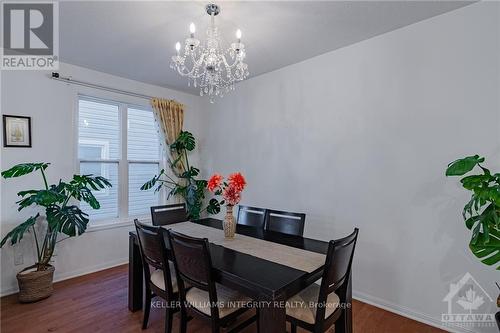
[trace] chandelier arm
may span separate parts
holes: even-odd
[[[228,64],[227,60],[225,56],[226,55],[222,55],[222,59],[223,59],[225,66],[226,64],[229,68],[233,68],[241,61],[235,58],[235,60],[232,64]]]
[[[197,79],[201,77],[202,76],[204,72],[200,74],[196,75],[193,74],[195,70],[195,68],[194,66],[191,70],[187,72],[183,72],[179,66],[175,66],[177,67],[177,71],[180,75],[184,77],[188,77],[193,79]]]
[[[182,76],[188,77],[193,79],[197,79],[201,77],[204,74],[205,70],[201,71],[203,72],[197,75],[194,75],[195,69],[201,67],[202,63],[203,63],[205,54],[202,54],[197,62],[193,54],[192,57],[191,57],[193,61],[193,66],[191,70],[187,70],[187,72],[183,72],[180,67],[179,65],[176,65],[178,73]],[[186,65],[183,67],[187,69]],[[186,56],[184,56],[184,59],[186,59]]]
[[[178,73],[182,76],[186,77],[187,75],[189,78],[192,74],[194,70],[194,66],[191,70],[188,70],[186,66],[181,66],[187,71],[183,71],[180,65],[176,64],[176,68]]]
[[[179,66],[176,66],[176,67],[178,74],[184,77],[189,77],[191,72],[183,72]]]

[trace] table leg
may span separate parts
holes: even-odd
[[[285,305],[277,301],[275,302],[270,302],[269,304],[265,304],[259,308],[259,333],[286,333],[286,310]]]
[[[136,237],[129,235],[129,261],[128,302],[128,306],[129,310],[133,312],[141,309],[143,300],[143,272],[142,261],[139,246],[136,241]]]

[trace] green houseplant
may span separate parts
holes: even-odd
[[[472,192],[471,198],[468,203],[464,206],[463,213],[463,217],[467,228],[472,231],[471,239],[469,243],[469,247],[473,254],[485,264],[495,266],[500,271],[500,173],[492,173],[482,165],[486,158],[475,155],[459,159],[449,164],[446,170],[446,176],[465,176],[460,181],[464,188]],[[475,168],[480,169],[482,173],[465,175],[469,173]]]
[[[175,179],[167,174],[163,168],[158,175],[154,175],[153,178],[141,186],[140,190],[149,190],[154,188],[156,193],[165,187],[168,191],[168,198],[177,195],[182,197],[186,203],[189,218],[194,219],[198,219],[203,210],[203,205],[208,181],[198,178],[200,170],[189,163],[188,153],[194,150],[196,146],[195,139],[192,133],[182,130],[176,141],[169,146],[170,151],[172,158],[168,159],[169,166],[174,175]],[[210,213],[217,214],[220,210],[220,206],[217,200],[212,199],[206,208]]]
[[[11,178],[20,177],[34,172],[39,171],[43,180],[43,188],[36,190],[27,190],[19,192],[18,195],[21,199],[17,202],[19,211],[31,206],[39,207],[45,210],[45,219],[42,219],[39,212],[14,228],[0,241],[0,247],[4,246],[9,239],[12,245],[19,242],[26,232],[33,232],[38,262],[20,272],[17,276],[20,290],[19,297],[21,302],[32,302],[49,296],[52,292],[52,282],[54,267],[49,265],[60,233],[70,237],[80,235],[85,232],[89,221],[88,215],[75,205],[75,201],[83,201],[87,203],[94,209],[99,209],[100,205],[91,190],[99,190],[112,186],[106,178],[89,175],[76,175],[68,182],[60,181],[56,184],[48,185],[45,171],[50,163],[26,163],[16,165],[0,174],[4,178]],[[43,230],[37,232],[35,225],[43,222]]]

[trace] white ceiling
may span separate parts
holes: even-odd
[[[215,20],[227,42],[232,42],[237,27],[243,31],[243,41],[247,49],[247,60],[251,76],[262,74],[372,37],[464,6],[472,2],[456,1],[308,1],[227,2],[218,2],[223,10]],[[169,66],[171,56],[175,53],[174,43],[187,37],[190,22],[197,24],[197,36],[202,38],[210,17],[204,12],[205,2],[157,2],[131,1],[120,2],[88,1],[60,2],[60,59],[65,62],[132,79],[144,82],[197,94],[198,90],[187,87],[187,80],[176,74]]]

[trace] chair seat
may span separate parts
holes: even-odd
[[[164,281],[163,270],[159,269],[158,269],[151,273],[151,282],[157,287],[163,290],[166,290]],[[173,263],[169,261],[169,263],[173,293],[175,293],[178,291],[178,287],[176,275]]]
[[[251,301],[251,299],[243,295],[238,292],[216,283],[216,290],[218,299],[219,313],[219,317],[222,318],[232,313],[245,306],[247,302]],[[211,315],[210,308],[209,292],[193,287],[188,291],[186,293],[186,301],[192,306],[201,312],[209,316]]]
[[[318,301],[320,286],[314,283],[297,294],[288,299],[286,306],[286,314],[297,319],[310,324],[314,324],[315,322],[317,306],[315,306]],[[325,312],[325,318],[327,318],[338,308],[340,301],[339,297],[334,293],[330,293],[327,298]]]

